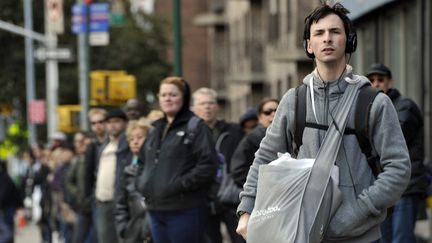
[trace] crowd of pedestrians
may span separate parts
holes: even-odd
[[[44,243],[52,243],[55,235],[64,243],[121,242],[198,242],[219,243],[226,237],[232,242],[246,242],[235,231],[238,222],[236,213],[241,185],[234,182],[230,172],[231,159],[246,132],[253,130],[255,126],[268,127],[276,110],[278,101],[271,98],[271,112],[260,107],[247,110],[237,125],[220,119],[217,92],[208,88],[200,88],[192,94],[187,82],[179,77],[169,77],[161,81],[159,93],[159,109],[147,112],[137,99],[129,100],[122,109],[91,108],[88,115],[92,131],[81,131],[67,135],[57,131],[50,139],[48,146],[42,143],[33,145],[19,155],[21,161],[25,163],[24,169],[14,184],[6,172],[6,163],[2,163],[1,179],[7,187],[1,189],[2,196],[10,193],[18,196],[14,199],[9,197],[8,207],[2,205],[0,227],[9,227],[9,236],[3,233],[1,237],[13,239],[13,221],[15,209],[21,208],[26,220],[36,222]],[[267,120],[261,125],[264,115]]]
[[[92,108],[87,115],[91,125],[91,132],[80,131],[70,135],[71,144],[63,133],[56,133],[52,136],[49,147],[42,144],[36,144],[20,154],[21,160],[27,162],[24,172],[14,183],[7,173],[5,161],[0,163],[1,196],[0,231],[5,242],[12,242],[14,229],[14,210],[22,207],[24,218],[37,222],[43,242],[51,243],[55,234],[65,243],[92,242],[186,242],[221,243],[224,238],[233,243],[246,242],[236,231],[238,220],[236,211],[240,201],[239,197],[251,166],[261,142],[272,123],[280,101],[272,98],[263,99],[256,108],[250,108],[242,115],[238,124],[227,122],[220,119],[217,92],[208,88],[200,88],[192,94],[186,81],[178,77],[170,77],[161,81],[159,93],[160,111],[151,111],[147,116],[136,100],[128,102],[124,109],[110,109]],[[391,238],[391,226],[396,227],[401,220],[415,222],[417,202],[423,198],[427,183],[419,171],[422,167],[420,158],[410,188],[397,206],[393,217],[398,217],[396,223],[386,222],[382,226],[382,231]],[[409,110],[417,111],[416,116],[406,115],[407,123],[401,121],[404,133],[409,140],[421,141],[421,132],[412,129],[421,127],[421,117],[415,105],[409,100],[401,103],[410,105]],[[372,84],[381,89],[395,100],[401,95],[390,86],[382,87],[383,82],[379,68],[391,74],[390,70],[382,65],[374,65],[368,75]],[[413,158],[420,156],[421,144],[410,142],[417,145],[410,150]],[[400,215],[398,208],[408,204],[413,212]],[[413,224],[411,229],[402,231],[396,228],[394,232],[413,232]]]

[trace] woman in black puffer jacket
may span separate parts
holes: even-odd
[[[211,132],[203,120],[199,119],[189,110],[190,94],[189,85],[180,77],[169,77],[161,81],[159,92],[159,106],[164,113],[165,117],[152,123],[154,127],[148,136],[144,144],[144,168],[137,181],[138,189],[145,198],[151,221],[151,228],[153,239],[156,243],[174,242],[179,243],[202,243],[204,231],[208,215],[208,201],[211,185],[216,175],[218,163]]]
[[[267,98],[262,100],[258,106],[258,118],[259,124],[248,134],[244,137],[237,147],[232,157],[230,167],[231,175],[234,180],[236,184],[242,187],[246,180],[247,175],[250,167],[255,157],[255,153],[258,149],[262,139],[264,138],[267,129],[271,124],[273,120],[275,113],[279,103],[279,100],[270,98]]]

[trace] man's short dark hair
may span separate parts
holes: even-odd
[[[347,41],[349,35],[353,30],[352,24],[350,19],[346,15],[351,12],[341,4],[337,3],[332,6],[322,1],[322,4],[313,10],[305,19],[305,25],[303,39],[307,41],[310,37],[310,29],[312,24],[317,22],[321,19],[331,14],[335,14],[342,20],[347,38]]]

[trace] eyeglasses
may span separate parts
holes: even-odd
[[[106,121],[103,120],[98,120],[100,121],[91,121],[91,123],[90,121],[91,125],[102,124]]]
[[[276,108],[274,109],[269,109],[261,112],[265,115],[268,116],[272,114],[274,111],[275,113],[277,109]]]
[[[209,105],[207,106],[212,106],[218,104],[214,101],[210,101],[206,102],[201,102],[196,105],[200,106],[204,106]]]

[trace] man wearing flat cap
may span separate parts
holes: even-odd
[[[124,132],[126,128],[128,120],[127,115],[120,109],[116,108],[109,111],[106,116],[106,127],[109,138],[109,140],[101,146],[99,160],[96,166],[95,200],[96,202],[96,218],[95,220],[98,242],[108,242],[115,243],[119,242],[115,226],[115,208],[114,195],[120,175],[128,161],[130,161],[132,156],[130,152]]]
[[[373,64],[369,69],[366,75],[374,87],[379,89],[389,96],[393,103],[397,112],[398,117],[409,152],[411,163],[411,177],[409,185],[399,201],[395,205],[393,213],[381,224],[382,237],[381,242],[391,242],[396,243],[401,242],[416,242],[414,231],[419,204],[425,197],[426,191],[428,184],[423,163],[424,159],[424,132],[423,117],[420,110],[413,100],[401,95],[399,91],[393,87],[393,83],[391,70],[383,64]]]

